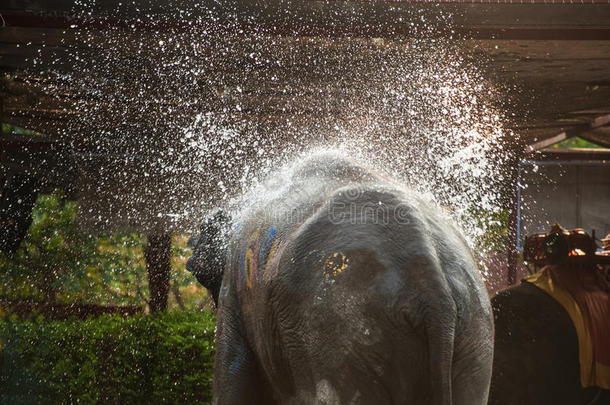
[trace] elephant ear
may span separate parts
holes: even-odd
[[[193,248],[193,253],[187,262],[186,269],[193,274],[200,283],[210,291],[216,305],[218,305],[218,296],[222,281],[225,264],[225,249],[228,235],[227,234],[230,222],[230,216],[223,209],[216,209],[207,216],[202,223],[199,237],[190,239],[188,244]]]

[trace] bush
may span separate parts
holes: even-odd
[[[126,318],[115,316],[103,316],[86,320],[48,321],[40,318],[34,321],[13,320],[0,322],[0,403],[20,404],[29,403],[122,403],[210,403],[214,352],[214,339],[215,319],[211,313],[191,313],[171,312],[163,314],[142,315]]]

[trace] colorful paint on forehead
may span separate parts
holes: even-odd
[[[265,259],[269,248],[274,241],[277,231],[276,227],[272,225],[268,230],[264,236],[262,242],[258,260],[259,263],[265,263]]]
[[[244,274],[245,283],[248,288],[252,288],[252,270],[254,258],[253,257],[252,251],[249,247],[246,251],[244,265],[242,270]]]
[[[285,249],[287,245],[286,241],[281,241],[283,242],[280,242],[275,252],[274,256],[270,259],[269,270],[267,271],[268,275],[268,278],[273,278],[277,273],[280,260]]]
[[[274,241],[273,241],[269,251],[269,253],[264,263],[263,276],[263,280],[267,282],[270,278],[270,272],[269,270],[273,261],[273,259],[277,250],[278,245],[278,241],[276,240]]]
[[[241,288],[244,283],[248,288],[252,288],[259,280],[268,280],[277,273],[279,262],[285,243],[281,243],[276,240],[277,230],[276,226],[271,226],[261,239],[260,234],[258,229],[252,233],[246,242],[242,239],[240,242],[238,259],[235,273],[237,288]]]
[[[252,288],[253,282],[257,280],[258,275],[257,264],[257,257],[259,242],[259,230],[257,229],[250,237],[248,241],[245,258],[244,268],[246,284],[248,288]]]
[[[260,239],[257,232],[257,236],[255,240],[251,246],[252,254],[251,273],[252,277],[251,280],[254,281],[258,281],[259,277],[258,262],[259,264],[259,253],[261,245],[260,240]]]

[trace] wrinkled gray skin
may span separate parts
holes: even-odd
[[[274,197],[260,203],[230,226],[220,210],[203,223],[201,236],[187,267],[218,299],[217,349],[214,376],[214,404],[442,404],[481,405],[487,402],[493,351],[493,330],[490,303],[468,246],[455,228],[428,203],[363,168],[331,155],[303,161],[286,184],[269,184],[268,193]],[[224,262],[224,267],[206,268]]]
[[[525,282],[520,285],[500,292],[492,298],[492,303],[495,320],[495,348],[493,374],[489,401],[490,405],[595,405],[610,404],[610,391],[592,387],[582,388],[580,382],[580,372],[578,354],[578,341],[576,331],[566,310],[553,298],[545,292],[532,284]]]

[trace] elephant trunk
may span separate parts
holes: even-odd
[[[433,316],[428,318],[426,324],[426,329],[428,341],[431,396],[432,400],[430,403],[436,405],[452,405],[452,370],[456,316],[456,310],[454,300],[449,296],[449,303],[445,302],[446,304]],[[443,316],[438,317],[439,313]]]

